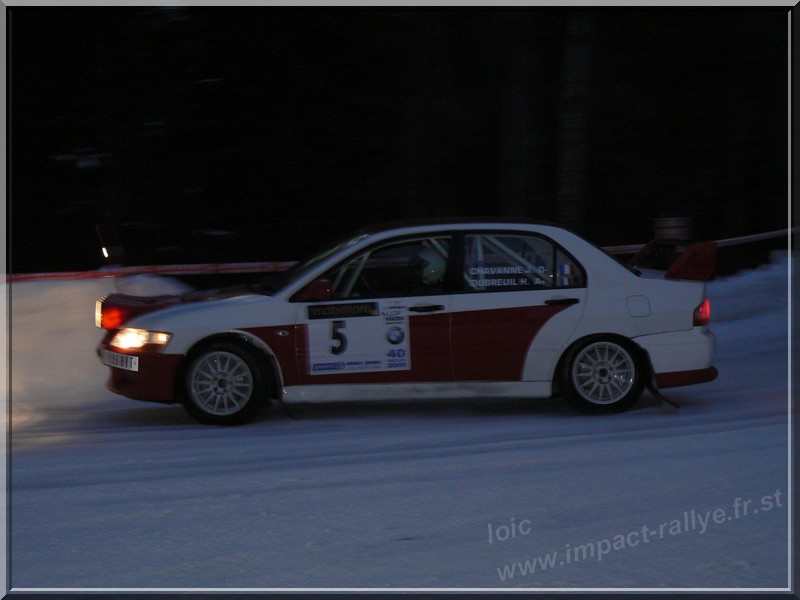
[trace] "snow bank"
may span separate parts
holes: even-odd
[[[788,279],[789,257],[786,251],[772,252],[770,263],[763,265],[756,269],[740,272],[733,276],[713,281],[708,284],[708,295],[712,302],[712,322],[734,321],[753,317],[761,317],[767,314],[786,314],[788,303]]]
[[[10,316],[11,380],[12,414],[15,423],[30,418],[30,413],[45,407],[74,406],[89,402],[103,390],[108,369],[100,363],[94,351],[103,333],[94,324],[95,303],[98,298],[114,292],[141,295],[180,293],[189,289],[185,284],[171,278],[143,275],[117,279],[94,279],[20,282],[9,284]]]
[[[191,290],[192,288],[186,284],[176,279],[161,276],[144,274],[114,279],[113,284],[116,292],[137,296],[146,296],[166,294],[180,294]]]

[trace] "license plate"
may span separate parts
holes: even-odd
[[[117,368],[132,371],[138,371],[138,357],[116,353],[108,351],[103,351],[103,364]]]

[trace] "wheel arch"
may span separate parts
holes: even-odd
[[[259,357],[264,358],[269,370],[268,374],[267,391],[270,399],[276,399],[280,397],[280,390],[283,385],[283,375],[277,360],[271,348],[262,340],[244,331],[231,330],[231,331],[216,333],[197,340],[187,351],[177,370],[174,388],[177,395],[182,389],[182,383],[192,359],[203,347],[216,342],[226,342],[238,345],[248,350],[254,351]]]
[[[559,357],[551,374],[551,381],[554,391],[558,390],[560,385],[560,374],[564,366],[564,362],[570,354],[572,350],[581,345],[602,339],[615,341],[631,349],[637,356],[640,360],[643,367],[643,373],[645,377],[650,377],[653,371],[649,353],[632,339],[620,334],[609,332],[599,332],[582,336],[569,344],[563,349]]]

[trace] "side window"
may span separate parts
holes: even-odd
[[[552,242],[544,238],[532,235],[483,233],[465,235],[464,269],[463,276],[466,291],[481,292],[518,291],[564,287],[579,287],[584,285],[583,270]]]
[[[444,292],[446,271],[450,242],[449,237],[436,237],[411,240],[390,244],[367,251],[347,261],[325,275],[333,284],[334,297],[340,299],[369,298],[426,295],[437,294]]]

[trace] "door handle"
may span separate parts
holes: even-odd
[[[409,311],[425,313],[440,311],[445,309],[445,305],[436,305],[430,304],[432,305],[421,305],[409,307]]]
[[[544,304],[551,305],[571,305],[579,303],[581,301],[577,298],[555,298],[551,299],[545,300]]]

